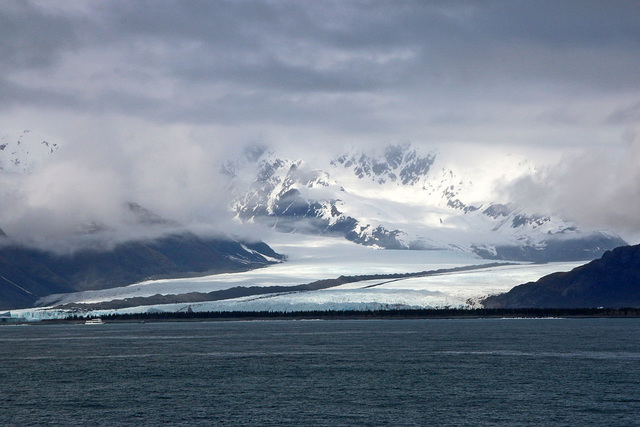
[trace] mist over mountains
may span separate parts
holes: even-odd
[[[91,198],[91,194],[80,204],[87,209],[77,213],[69,210],[58,211],[50,208],[65,201],[55,201],[50,205],[39,203],[37,197],[45,195],[41,188],[30,188],[33,177],[42,179],[41,171],[46,171],[60,147],[57,143],[50,143],[31,131],[24,131],[16,137],[4,136],[0,145],[0,177],[5,203],[2,207],[3,220],[14,226],[13,221],[25,221],[17,236],[0,229],[0,309],[30,307],[40,298],[53,293],[64,293],[123,286],[152,278],[180,277],[246,270],[280,262],[285,258],[264,243],[253,239],[242,239],[209,229],[195,231],[177,221],[165,218],[135,202],[115,199],[109,203],[117,208],[116,214],[104,222],[100,215],[94,216],[85,214],[99,211],[101,205],[91,206],[102,197]],[[38,218],[28,215],[19,217],[30,205],[44,214]],[[53,183],[42,180],[38,185],[46,188]],[[12,198],[17,206],[11,206]],[[64,222],[67,227],[59,227]]]
[[[253,242],[303,237],[318,242],[321,238],[371,253],[374,248],[423,256],[437,249],[475,259],[537,261],[594,259],[611,247],[640,241],[640,23],[636,2],[548,2],[544,8],[533,2],[397,2],[165,1],[151,8],[145,2],[7,0],[0,9],[0,64],[0,227],[5,247],[20,247],[66,257],[88,250],[107,254],[131,242],[151,242],[174,235]]]
[[[109,201],[110,211],[101,211],[101,201],[114,193],[107,192],[78,201],[78,215],[69,209],[58,211],[39,201],[47,193],[33,184],[35,178],[45,187],[61,165],[65,165],[64,144],[52,143],[33,132],[22,132],[16,137],[4,136],[0,152],[2,191],[26,213],[30,206],[47,214],[45,221],[31,223],[37,217],[25,216],[23,230],[33,228],[34,233],[13,235],[0,226],[0,277],[1,281],[0,308],[29,307],[47,295],[117,287],[153,278],[179,277],[246,270],[284,261],[284,257],[259,239],[271,231],[344,240],[377,249],[460,252],[487,259],[542,262],[590,260],[627,243],[612,232],[583,228],[579,224],[545,212],[526,210],[503,189],[536,173],[536,164],[520,156],[505,155],[492,158],[490,163],[464,164],[450,151],[427,150],[407,142],[367,149],[354,147],[332,156],[306,158],[261,145],[248,145],[239,156],[230,156],[210,165],[219,178],[213,186],[225,189],[207,222],[199,227],[165,217],[134,200],[115,198]],[[55,227],[64,222],[67,226],[42,235],[42,227]],[[12,205],[4,205],[2,219],[11,218]]]
[[[74,251],[74,245],[106,245],[144,237],[152,238],[183,229],[218,234],[223,230],[239,234],[261,234],[260,225],[283,232],[327,235],[378,248],[419,250],[450,249],[473,253],[485,258],[536,261],[591,259],[626,242],[612,232],[585,228],[556,214],[523,207],[506,189],[538,173],[537,165],[522,156],[496,155],[473,165],[461,163],[455,151],[428,150],[407,142],[367,148],[357,147],[326,157],[290,157],[288,153],[260,145],[248,145],[239,156],[229,156],[209,165],[216,180],[199,182],[203,197],[214,207],[199,226],[168,219],[134,199],[148,200],[149,194],[133,192],[127,196],[119,189],[104,188],[105,182],[95,186],[94,193],[85,189],[67,200],[65,193],[72,193],[87,183],[81,175],[74,181],[65,170],[68,153],[59,149],[65,145],[50,141],[34,132],[25,131],[17,135],[3,135],[0,153],[0,175],[5,202],[0,213],[0,228],[20,243],[44,246],[48,249]],[[162,209],[162,202],[168,198],[152,194],[153,206]],[[193,206],[185,205],[184,211],[187,218]],[[219,197],[210,196],[217,189]]]
[[[44,139],[41,139],[30,130],[25,130],[17,135],[4,135],[0,137],[0,171],[12,173],[27,173],[31,172],[46,160],[48,155],[54,153],[59,149],[59,145],[55,142],[50,142]]]
[[[249,147],[241,158],[224,163],[222,171],[230,178],[229,188],[235,196],[231,206],[237,219],[244,223],[259,223],[283,232],[298,232],[342,237],[359,244],[389,249],[411,249],[418,250],[451,249],[474,253],[484,258],[532,261],[539,262],[590,259],[599,256],[606,250],[626,244],[620,237],[610,232],[582,229],[575,223],[544,212],[526,210],[504,196],[499,187],[536,172],[535,166],[526,160],[505,156],[471,171],[455,167],[455,160],[435,151],[425,151],[406,143],[389,145],[378,151],[353,150],[342,154],[325,163],[300,158],[293,159],[262,146]]]

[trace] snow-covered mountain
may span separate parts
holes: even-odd
[[[48,157],[59,149],[58,143],[50,141],[37,133],[29,130],[25,130],[19,133],[5,134],[0,137],[0,171],[12,173],[29,173],[46,161]]]
[[[409,143],[400,143],[367,150],[351,149],[326,160],[289,157],[260,146],[249,147],[239,158],[225,162],[222,169],[229,179],[229,191],[233,194],[232,213],[241,223],[258,222],[283,232],[299,232],[340,237],[365,245],[393,249],[455,249],[489,258],[541,261],[591,259],[599,256],[606,250],[625,244],[618,236],[607,232],[581,229],[578,224],[541,212],[526,211],[505,197],[498,183],[505,184],[535,171],[535,165],[523,158],[505,155],[479,161],[471,166],[459,163],[457,153],[444,153],[424,150]],[[0,172],[4,174],[30,173],[57,152],[59,145],[31,131],[23,131],[17,135],[0,137]],[[124,206],[127,212],[136,212],[135,203]],[[156,223],[148,217],[144,222],[148,226]]]
[[[130,284],[152,277],[175,277],[248,270],[281,262],[285,258],[276,253],[266,244],[254,239],[244,239],[202,231],[197,233],[175,221],[166,219],[135,202],[124,202],[116,200],[121,206],[117,219],[109,223],[81,215],[71,218],[75,225],[52,238],[16,237],[9,229],[3,230],[5,217],[0,214],[0,309],[32,306],[38,298],[54,293],[64,293],[89,289],[101,289]],[[35,179],[47,184],[37,169],[45,164],[60,147],[28,130],[15,135],[7,135],[0,138],[0,188],[14,197],[22,197],[19,191],[14,191],[13,185],[23,180]],[[47,220],[32,221],[34,227],[48,228]],[[11,206],[5,196],[5,206]],[[26,221],[22,216],[17,221]]]
[[[508,156],[492,159],[491,165],[477,165],[471,170],[458,167],[445,156],[436,152],[424,152],[408,143],[390,145],[379,151],[352,150],[337,156],[328,162],[318,163],[304,159],[290,159],[264,147],[249,147],[239,159],[224,163],[222,170],[230,179],[229,188],[235,196],[231,207],[239,221],[263,223],[280,231],[342,236],[356,243],[393,249],[456,249],[477,254],[486,258],[540,261],[591,259],[612,248],[625,244],[618,236],[607,232],[581,230],[577,224],[539,212],[527,212],[509,200],[501,199],[498,182],[506,183],[535,171],[535,166],[524,159]]]

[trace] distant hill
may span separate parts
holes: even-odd
[[[0,310],[30,307],[41,297],[52,294],[122,286],[152,278],[194,275],[239,271],[264,266],[284,259],[264,243],[251,243],[221,238],[203,238],[187,232],[149,240],[128,241],[109,249],[82,249],[72,254],[62,255],[52,252],[9,243],[0,247]],[[0,230],[0,236],[5,234]]]
[[[574,308],[597,307],[617,308],[622,307],[640,307],[640,245],[621,247],[605,252],[601,258],[567,272],[551,274],[542,278],[537,281],[521,285],[504,294],[489,297],[483,301],[484,308],[522,308],[526,307],[547,308]]]

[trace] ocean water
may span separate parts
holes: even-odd
[[[66,425],[99,426],[142,425],[350,425],[561,426],[640,426],[640,319],[476,319],[430,320],[373,320],[123,323],[94,326],[64,324],[60,325],[0,326],[0,426]]]

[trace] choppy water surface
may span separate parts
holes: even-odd
[[[640,319],[538,319],[528,320],[442,320],[297,321],[116,324],[98,326],[60,325],[0,326],[0,425],[414,425],[583,425],[634,426],[640,421]]]

